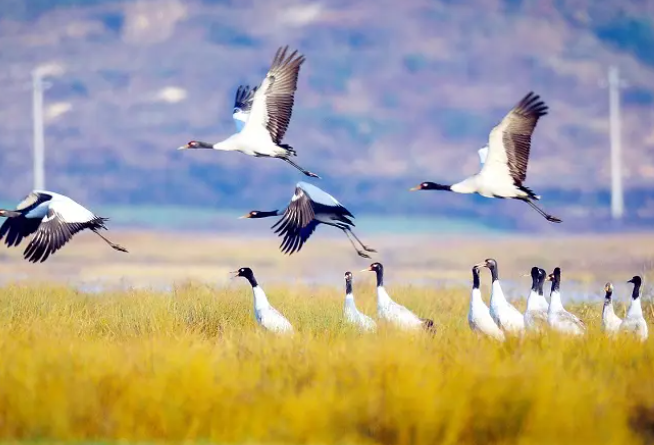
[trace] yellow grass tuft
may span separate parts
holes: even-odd
[[[514,443],[601,444],[645,443],[654,440],[654,347],[651,340],[643,345],[629,338],[607,339],[598,331],[601,303],[568,307],[590,325],[586,339],[572,339],[550,334],[500,344],[474,336],[467,327],[468,290],[434,290],[418,287],[389,287],[390,295],[422,316],[434,319],[440,331],[434,336],[402,333],[382,327],[377,334],[361,334],[341,323],[343,295],[341,287],[265,287],[271,301],[297,328],[294,337],[278,337],[261,331],[254,323],[251,290],[243,280],[218,289],[190,282],[178,285],[172,292],[133,291],[84,294],[67,287],[14,285],[1,289],[0,300],[0,440],[117,441],[147,441],[241,443],[446,444]],[[368,284],[354,287],[358,306],[364,312],[375,315],[374,288]],[[646,302],[645,311],[651,321],[652,305]]]

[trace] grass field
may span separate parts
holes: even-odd
[[[572,340],[552,334],[498,344],[472,335],[466,323],[468,288],[441,290],[416,286],[387,286],[391,296],[423,317],[433,318],[440,329],[436,335],[406,334],[382,327],[377,334],[361,334],[341,324],[343,286],[264,285],[272,304],[287,316],[298,332],[288,339],[260,332],[253,319],[251,288],[241,279],[218,288],[191,281],[176,285],[172,292],[140,290],[87,294],[59,284],[7,285],[0,293],[0,440],[12,442],[140,443],[413,444],[549,444],[588,443],[599,444],[652,443],[654,437],[654,346],[651,340],[642,345],[628,338],[604,339],[599,330],[601,303],[567,306],[589,325],[587,337]],[[375,315],[375,295],[371,279],[355,273],[355,294],[360,310]],[[654,308],[648,298],[644,309],[651,324]],[[621,316],[625,308],[621,302],[616,309]]]

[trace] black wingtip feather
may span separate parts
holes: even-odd
[[[35,263],[45,261],[70,241],[75,234],[85,229],[96,231],[100,229],[107,229],[105,224],[110,218],[97,217],[85,223],[71,223],[55,224],[44,226],[42,230],[38,230],[34,237],[24,251],[23,257],[30,262]]]
[[[540,117],[548,114],[549,107],[545,103],[544,101],[540,99],[540,96],[536,94],[531,90],[516,106],[516,110],[522,114],[532,115]]]

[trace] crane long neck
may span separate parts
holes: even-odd
[[[382,269],[378,269],[375,271],[376,273],[377,287],[381,287],[384,285],[383,280],[383,271]]]
[[[539,287],[539,277],[537,273],[536,275],[532,274],[532,280],[531,291],[535,293],[538,293]]]
[[[491,273],[493,283],[499,280],[498,272],[498,268],[497,265],[493,264],[492,264],[488,267]]]
[[[504,304],[508,302],[505,297],[502,289],[500,284],[498,280],[492,281],[491,290],[491,305],[495,306],[498,304]]]
[[[253,288],[258,286],[258,283],[254,275],[255,274],[249,274],[244,276],[248,281],[249,283]]]
[[[480,285],[480,278],[478,269],[474,268],[472,272],[473,276],[473,289],[479,289]]]
[[[271,211],[259,211],[256,216],[256,218],[265,218],[270,217],[279,216],[283,214],[283,212],[279,210],[275,210]]]
[[[558,277],[555,276],[552,281],[551,289],[550,294],[550,310],[559,310],[563,308],[560,295],[560,285]]]
[[[632,299],[635,300],[640,297],[640,291],[641,283],[635,283],[634,286],[632,293]]]
[[[253,292],[254,302],[255,311],[265,309],[271,306],[264,291],[260,286],[257,285],[252,288]]]
[[[348,279],[347,281],[346,279],[346,285],[345,289],[346,293],[346,296],[351,295],[352,295],[352,281]]]
[[[473,309],[476,305],[480,305],[483,304],[483,301],[480,290],[478,287],[473,287],[472,292],[471,290],[470,306],[470,310],[474,310]]]
[[[635,283],[634,288],[632,292],[632,301],[628,309],[627,313],[627,317],[631,318],[634,317],[643,317],[641,302],[640,297],[640,291],[641,283]]]

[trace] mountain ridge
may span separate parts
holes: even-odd
[[[362,1],[349,5],[305,1],[270,4],[223,1],[98,1],[60,0],[56,2],[7,2],[0,5],[0,49],[10,75],[0,78],[5,93],[0,97],[0,172],[6,179],[0,199],[18,200],[31,188],[31,106],[29,88],[30,69],[47,63],[62,67],[66,72],[48,79],[52,86],[45,94],[47,186],[83,201],[112,204],[139,203],[244,208],[283,205],[302,176],[279,160],[257,160],[236,154],[195,151],[177,152],[175,148],[192,139],[217,141],[235,131],[230,112],[237,85],[259,83],[278,45],[290,44],[308,57],[300,75],[293,116],[285,141],[298,150],[297,162],[325,178],[316,182],[355,211],[466,216],[484,220],[495,214],[499,220],[521,230],[549,230],[537,214],[519,203],[502,203],[435,192],[409,193],[407,188],[426,180],[453,182],[475,172],[479,165],[476,150],[485,143],[490,130],[526,92],[534,90],[551,108],[535,130],[527,185],[543,196],[541,204],[571,227],[584,231],[609,221],[607,189],[610,182],[607,91],[599,86],[610,64],[618,64],[630,85],[623,90],[623,167],[628,226],[641,227],[654,222],[654,66],[651,6],[635,1],[606,3],[501,1],[479,3]]]

